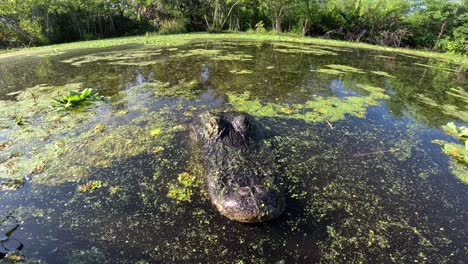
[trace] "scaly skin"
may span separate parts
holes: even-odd
[[[224,112],[222,113],[207,113],[201,116],[192,126],[192,138],[199,144],[201,151],[201,158],[205,168],[208,193],[212,202],[220,213],[232,220],[249,223],[266,221],[277,217],[284,211],[285,203],[284,195],[277,183],[272,171],[274,161],[269,149],[252,139],[261,135],[261,128],[255,124],[253,118],[245,114],[233,112]]]

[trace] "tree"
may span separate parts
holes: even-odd
[[[260,3],[261,8],[270,18],[272,22],[272,26],[278,33],[282,32],[282,23],[288,9],[292,6],[293,0],[261,0]]]

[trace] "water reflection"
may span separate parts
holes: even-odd
[[[21,128],[12,122],[12,115],[0,117],[0,144],[8,141],[1,153],[0,174],[17,169],[28,176],[28,186],[15,191],[0,192],[0,212],[14,211],[22,224],[22,232],[13,225],[0,232],[3,254],[9,250],[48,262],[136,262],[144,260],[152,262],[262,263],[359,262],[460,262],[464,259],[467,189],[450,173],[447,156],[441,155],[440,147],[429,143],[434,139],[450,140],[439,127],[452,119],[465,124],[462,113],[468,110],[462,95],[466,90],[466,72],[457,72],[453,65],[393,54],[315,46],[303,48],[310,53],[282,45],[281,53],[268,43],[221,43],[204,43],[194,56],[192,46],[181,47],[177,50],[127,47],[116,59],[111,50],[99,51],[86,50],[44,58],[32,58],[11,63],[0,62],[1,113],[23,111],[32,124]],[[256,118],[268,129],[271,136],[265,144],[271,144],[288,197],[288,210],[279,220],[252,226],[229,222],[213,209],[202,188],[195,190],[192,203],[179,203],[167,197],[168,189],[182,172],[196,173],[191,142],[186,129],[194,117],[208,110],[233,109],[232,97],[247,93],[250,100],[244,100],[261,113]],[[36,111],[29,92],[50,90],[31,89],[20,98],[4,95],[44,83],[62,86],[74,81],[112,98],[78,113],[49,112],[46,108],[50,95],[43,94],[45,111]],[[306,122],[301,114],[318,112],[337,119],[326,122]],[[103,181],[102,187],[92,192],[79,192],[79,186],[95,180]],[[362,112],[356,113],[353,104],[336,105],[347,98],[364,102]],[[77,65],[72,62],[91,53],[94,60]],[[344,110],[338,117],[326,112],[334,109]],[[303,104],[320,100],[325,104]],[[458,116],[446,109],[457,109]],[[126,58],[132,53],[141,55]]]
[[[15,238],[14,234],[20,227],[18,220],[14,217],[12,213],[11,213],[4,218],[0,220],[0,260],[3,258],[12,259],[13,261],[13,256],[17,260],[21,260],[24,258],[20,256],[20,253],[23,248],[23,244],[19,240]]]

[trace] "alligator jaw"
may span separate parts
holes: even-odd
[[[216,197],[212,197],[212,202],[221,214],[232,220],[245,223],[255,223],[267,221],[278,217],[284,210],[284,198],[281,193],[278,193],[274,190],[266,190],[264,187],[258,186],[253,187],[248,186],[239,188],[235,191]],[[259,194],[258,189],[263,189]]]

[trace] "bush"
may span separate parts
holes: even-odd
[[[256,32],[259,33],[263,34],[267,33],[267,30],[265,28],[264,23],[265,22],[262,21],[258,22],[255,26]]]
[[[159,28],[159,33],[162,34],[171,34],[184,33],[187,31],[186,28],[186,22],[182,20],[178,19],[171,19],[173,20],[169,20],[161,22],[161,24]]]
[[[447,37],[445,38],[440,40],[436,42],[436,47],[438,50],[451,52],[461,54],[466,54],[468,51],[468,47],[467,43],[464,38],[452,40],[449,40],[451,39]]]

